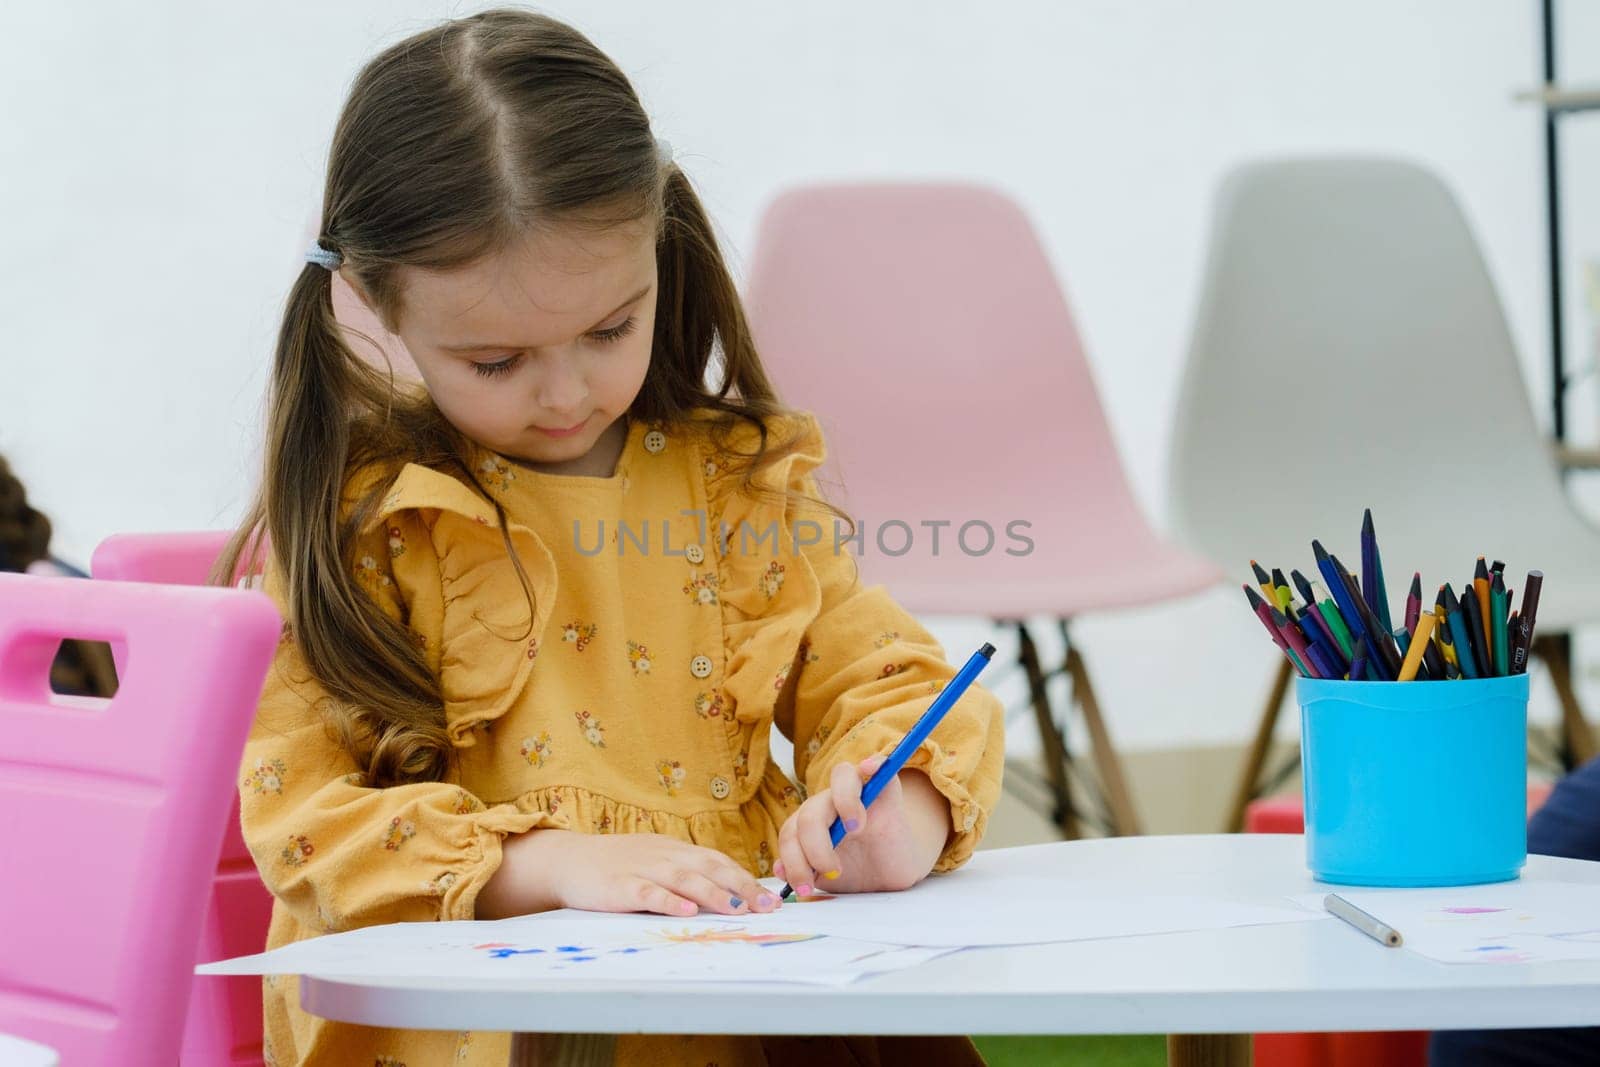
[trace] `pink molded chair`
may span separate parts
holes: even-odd
[[[22,860],[0,880],[0,1029],[52,1046],[73,1067],[173,1064],[179,1055],[207,884],[214,868],[239,758],[280,633],[280,617],[268,597],[246,590],[197,589],[0,574],[0,809],[8,813],[6,852]],[[127,650],[118,690],[110,700],[59,696],[49,689],[48,667],[62,637],[104,641]]]
[[[807,186],[778,197],[758,228],[746,299],[758,347],[786,402],[819,415],[832,455],[820,478],[843,483],[833,499],[868,527],[860,566],[864,580],[882,583],[914,613],[982,615],[1015,625],[1044,749],[1057,822],[1066,837],[1078,834],[1066,777],[1071,760],[1045,690],[1049,677],[1065,672],[1085,716],[1113,832],[1137,832],[1137,820],[1081,657],[1071,640],[1063,666],[1045,673],[1024,619],[1041,614],[1055,618],[1065,640],[1069,619],[1087,613],[1164,601],[1212,585],[1220,575],[1213,565],[1167,542],[1150,527],[1132,496],[1063,292],[1029,223],[1018,206],[997,191],[957,183]],[[877,531],[891,518],[923,531],[902,556],[879,550]],[[950,521],[937,554],[921,522]],[[958,544],[959,524],[982,520],[996,531],[994,548],[980,526]],[[1016,538],[1005,529],[1012,520],[1030,521],[1031,552]],[[892,552],[908,539],[890,528],[885,546]]]
[[[196,961],[206,962],[261,952],[265,945],[273,898],[262,882],[241,834],[237,790],[232,793],[221,851],[212,882]],[[180,1060],[186,1064],[258,1067],[262,1062],[262,996],[260,980],[252,977],[196,976],[193,985]],[[115,535],[102,542],[93,555],[90,568],[94,578],[185,585],[204,585],[230,534],[226,531]]]

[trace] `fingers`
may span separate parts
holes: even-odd
[[[847,764],[837,764],[831,772],[829,792],[838,817],[844,821],[844,828],[847,834],[859,832],[866,824],[868,816],[867,809],[861,798],[864,779],[860,767]]]
[[[808,895],[817,888],[826,888],[826,883],[838,878],[841,872],[840,862],[829,835],[829,828],[837,815],[829,791],[813,796],[785,823],[779,835],[780,876],[785,877],[799,895]]]
[[[695,915],[699,911],[696,903],[682,896],[653,880],[644,878],[632,878],[627,884],[624,892],[625,903],[613,910],[639,911],[681,917]]]
[[[811,798],[780,827],[778,847],[778,860],[775,866],[775,873],[786,880],[799,896],[806,896],[814,892],[816,876],[806,859],[806,854],[799,841],[798,827],[806,811],[818,798]]]
[[[687,866],[671,871],[665,880],[665,885],[679,896],[691,900],[703,911],[719,914],[740,914],[747,910],[745,900],[702,871]]]

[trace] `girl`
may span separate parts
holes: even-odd
[[[269,945],[377,923],[502,917],[561,907],[687,915],[766,912],[780,905],[758,876],[786,877],[802,893],[903,889],[970,856],[1001,782],[1001,713],[991,694],[973,688],[867,815],[859,796],[863,781],[953,673],[935,640],[880,589],[861,587],[811,475],[824,456],[815,420],[782,410],[754,351],[735,289],[689,181],[663,152],[626,77],[581,34],[523,10],[494,10],[443,24],[382,52],[359,74],[333,137],[319,238],[293,287],[276,347],[263,491],[217,573],[228,576],[264,534],[272,545],[265,583],[289,621],[243,762],[243,831],[275,902]],[[328,1022],[299,1011],[294,982],[267,980],[265,995],[268,1061],[283,1064],[505,1064],[506,1035],[385,1031]],[[619,1063],[766,1064],[804,1054],[808,1062],[894,1062],[896,1043],[740,1037],[621,1037]],[[329,295],[336,270],[413,355],[423,388],[406,388],[357,359],[342,340]],[[773,724],[794,741],[801,789],[767,758]],[[949,1063],[977,1059],[966,1042],[942,1044]],[[836,851],[826,831],[837,814],[852,832]]]

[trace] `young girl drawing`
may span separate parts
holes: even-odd
[[[764,912],[780,905],[755,879],[780,875],[804,893],[903,889],[970,856],[998,792],[1002,760],[1000,708],[981,688],[969,691],[868,814],[858,799],[862,782],[954,673],[933,638],[878,587],[862,587],[811,475],[824,456],[815,420],[780,407],[750,340],[738,298],[696,194],[655,137],[627,78],[586,39],[562,23],[521,10],[495,10],[448,22],[384,50],[358,76],[333,137],[318,240],[293,286],[276,347],[262,493],[217,573],[228,575],[262,532],[272,545],[265,583],[289,621],[244,758],[241,786],[244,833],[275,902],[270,945],[385,922],[495,918],[561,907],[683,915]],[[266,1048],[275,1064],[505,1064],[507,1035],[381,1030],[323,1021],[299,1010],[294,982],[267,980]],[[411,352],[423,383],[411,387],[357,359],[342,340],[330,297],[335,270]],[[804,1039],[623,1036],[617,1062],[770,1064]],[[837,1039],[808,1045],[811,1062],[892,1062],[892,1043]],[[767,758],[773,725],[794,741],[800,788]],[[946,1042],[933,1062],[972,1062],[970,1044]],[[836,814],[852,828],[836,851],[826,833]]]

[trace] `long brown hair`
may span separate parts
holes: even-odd
[[[318,243],[342,256],[344,271],[392,331],[404,310],[400,267],[451,271],[495,254],[543,227],[650,221],[656,227],[659,291],[650,367],[629,413],[638,420],[672,424],[696,409],[712,409],[710,429],[719,442],[743,423],[759,431],[757,451],[741,454],[744,488],[765,491],[756,474],[792,449],[793,441],[769,442],[765,420],[784,411],[757,356],[738,295],[703,207],[683,171],[660,158],[647,116],[625,74],[583,35],[559,21],[526,10],[494,9],[442,24],[389,47],[362,68],[339,118],[330,151]],[[429,465],[475,484],[466,441],[420,391],[396,387],[394,376],[365,363],[346,344],[334,317],[329,271],[308,263],[294,280],[279,333],[269,399],[265,469],[260,492],[213,575],[227,583],[266,537],[287,599],[288,622],[309,669],[332,698],[324,713],[373,785],[443,779],[453,768],[439,683],[404,628],[374,605],[352,578],[354,541],[393,474],[408,461]],[[380,472],[355,499],[346,499],[354,472]],[[712,359],[718,361],[716,388],[704,386]]]

